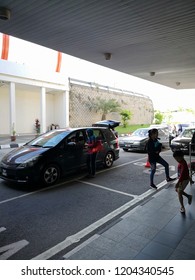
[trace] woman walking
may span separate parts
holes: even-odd
[[[154,183],[154,175],[156,171],[156,164],[158,163],[164,166],[165,168],[166,179],[168,183],[169,182],[174,180],[176,179],[170,178],[169,173],[169,164],[160,156],[161,148],[162,150],[162,145],[158,140],[158,129],[154,129],[156,128],[149,130],[149,138],[147,147],[148,155],[148,159],[151,167],[150,180],[150,187],[154,189],[157,189],[156,185]]]

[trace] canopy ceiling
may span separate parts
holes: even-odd
[[[195,0],[37,0],[0,0],[0,7],[4,7],[11,10],[11,16],[9,20],[0,20],[0,32],[7,34],[68,54],[141,78],[174,88],[179,89],[186,89],[195,88]],[[111,58],[107,60],[105,57],[105,53],[111,54]]]

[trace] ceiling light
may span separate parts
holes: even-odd
[[[10,19],[11,11],[10,10],[6,8],[1,8],[0,6],[0,19],[3,20],[9,20]]]
[[[105,58],[106,60],[110,60],[112,55],[111,53],[104,53]]]

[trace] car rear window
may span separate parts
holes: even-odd
[[[103,131],[103,132],[105,136],[108,141],[112,141],[116,139],[115,135],[114,134],[111,130],[107,129]]]

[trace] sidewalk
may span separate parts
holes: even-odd
[[[34,138],[36,136],[32,134],[26,134],[24,135],[17,135],[16,140],[17,141],[11,141],[10,136],[0,136],[0,149],[9,148],[15,148],[23,145],[27,142]]]
[[[74,249],[63,256],[63,259],[80,260],[139,260],[170,260],[195,260],[195,186],[193,185],[187,187],[186,192],[193,194],[193,201],[191,205],[187,205],[187,199],[185,200],[186,208],[186,214],[181,214],[179,211],[180,208],[177,195],[174,189],[174,184],[170,184],[165,188],[158,192],[154,191],[154,195],[146,202],[134,208],[109,227],[101,231],[94,235]]]

